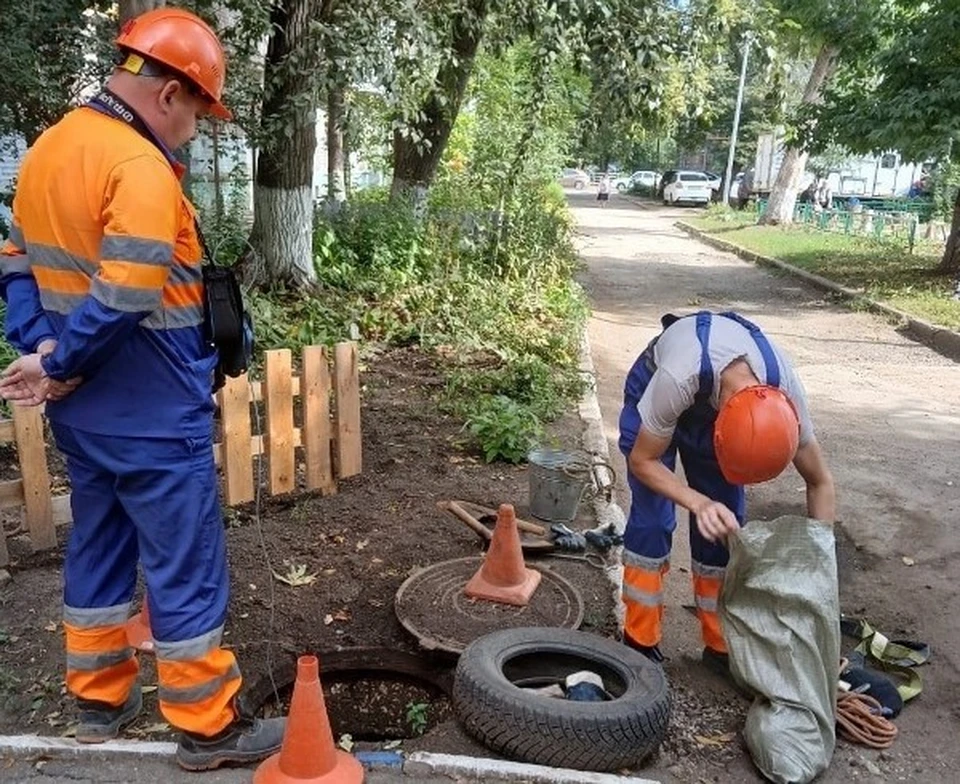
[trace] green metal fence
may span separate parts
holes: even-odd
[[[879,242],[890,241],[900,244],[906,243],[911,254],[916,243],[919,221],[918,213],[914,210],[885,210],[881,205],[861,206],[856,209],[837,208],[833,209],[815,208],[811,203],[797,203],[794,212],[794,224],[821,231],[869,238]],[[766,212],[767,200],[762,199],[757,201],[757,216],[759,220]]]

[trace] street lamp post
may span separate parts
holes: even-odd
[[[723,203],[728,206],[730,198],[732,171],[734,160],[741,113],[749,53],[751,42],[751,37],[747,36],[744,41],[742,62],[732,131],[729,147],[723,188],[724,196]]]

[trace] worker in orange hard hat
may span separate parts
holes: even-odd
[[[80,706],[76,740],[92,744],[112,739],[142,708],[138,661],[126,637],[125,622],[131,614],[139,561],[145,577],[157,664],[159,709],[170,724],[182,731],[176,759],[192,771],[261,760],[280,750],[285,720],[242,717],[235,699],[243,681],[233,652],[221,645],[229,599],[229,576],[214,457],[212,385],[219,358],[207,325],[202,243],[194,209],[181,188],[182,169],[171,152],[194,136],[199,118],[231,116],[221,102],[225,72],[224,52],[214,31],[195,14],[165,7],[130,20],[119,33],[120,64],[98,95],[45,131],[26,155],[19,174],[10,236],[0,251],[0,291],[6,303],[5,334],[22,355],[2,373],[0,395],[20,405],[46,404],[47,418],[70,475],[73,524],[64,567],[64,618],[67,687]]]
[[[677,503],[689,510],[693,585],[704,644],[704,662],[713,670],[727,672],[727,653],[717,614],[717,602],[729,556],[723,539],[744,523],[745,504],[744,485],[774,479],[792,462],[806,483],[808,516],[832,522],[836,513],[833,481],[813,432],[803,389],[790,362],[754,324],[734,312],[716,314],[705,311],[683,317],[669,315],[662,318],[663,330],[638,357],[626,380],[618,443],[628,462],[632,503],[624,538],[622,597],[625,605],[624,641],[657,662],[664,660],[660,650],[664,576],[668,570]],[[683,463],[687,485],[674,472],[678,452]]]

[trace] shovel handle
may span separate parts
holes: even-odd
[[[457,503],[454,501],[439,501],[438,507],[452,513],[466,524],[483,538],[489,540],[492,536],[491,531],[478,520],[471,515]]]

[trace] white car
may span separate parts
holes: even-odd
[[[614,180],[614,186],[618,192],[624,192],[628,191],[635,185],[639,185],[646,186],[654,190],[658,184],[659,176],[656,172],[647,170],[634,171],[629,177],[620,177]]]
[[[682,202],[701,204],[708,204],[711,199],[712,190],[710,179],[702,172],[681,170],[673,173],[663,189],[663,204],[676,204]]]

